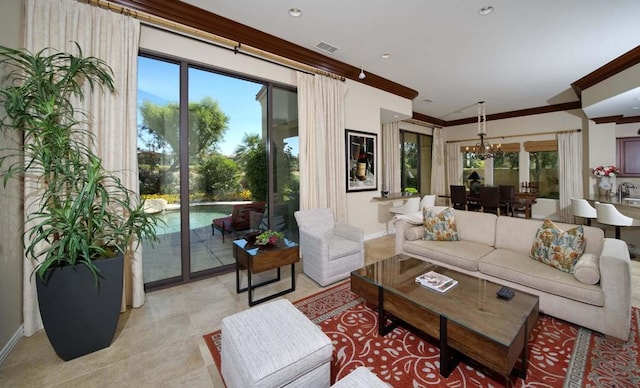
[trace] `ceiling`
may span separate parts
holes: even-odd
[[[577,101],[578,97],[571,87],[572,83],[634,48],[640,45],[640,0],[547,0],[525,1],[503,0],[410,0],[400,1],[378,0],[182,0],[187,3],[330,57],[418,91],[418,95],[413,101],[413,111],[448,122],[476,115],[476,102],[485,100],[487,115]],[[599,107],[597,114],[605,116],[640,116],[640,79],[637,85],[629,85],[629,91]],[[338,48],[333,54],[326,54],[315,47],[322,41]],[[488,15],[479,15],[478,11],[489,4],[495,10]],[[289,8],[302,9],[302,15],[296,18],[289,15]],[[387,60],[381,57],[382,53],[391,54]]]

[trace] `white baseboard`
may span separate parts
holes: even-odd
[[[364,240],[366,241],[377,238],[382,237],[389,235],[395,234],[395,230],[390,230],[388,231],[384,231],[378,232],[364,236]]]
[[[18,329],[10,339],[8,343],[4,346],[0,352],[0,365],[2,365],[5,360],[13,349],[24,335],[24,326],[20,325]]]

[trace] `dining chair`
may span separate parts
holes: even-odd
[[[500,208],[504,210],[505,215],[509,215],[513,216],[513,208],[515,200],[515,185],[498,185],[499,192],[499,196]]]
[[[500,209],[500,204],[499,191],[498,187],[480,187],[480,197],[481,211],[487,213],[491,213],[495,214],[499,216],[501,214]]]
[[[463,210],[468,210],[467,199],[466,187],[462,185],[450,185],[451,205],[454,209]]]

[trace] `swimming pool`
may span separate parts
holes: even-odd
[[[229,204],[213,204],[211,205],[194,205],[190,206],[189,217],[190,230],[205,227],[210,227],[212,220],[216,218],[225,217],[229,215],[233,206]],[[168,210],[158,215],[158,218],[162,220],[167,224],[163,225],[160,222],[157,227],[157,234],[160,235],[175,233],[180,233],[180,208],[173,210]]]

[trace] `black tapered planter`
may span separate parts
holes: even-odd
[[[39,307],[45,331],[52,346],[60,358],[67,361],[110,346],[114,336],[120,312],[123,282],[123,255],[111,258],[94,261],[100,271],[99,283],[96,285],[94,275],[83,265],[78,265],[74,268],[68,266],[48,270],[45,276],[46,284],[36,276]]]

